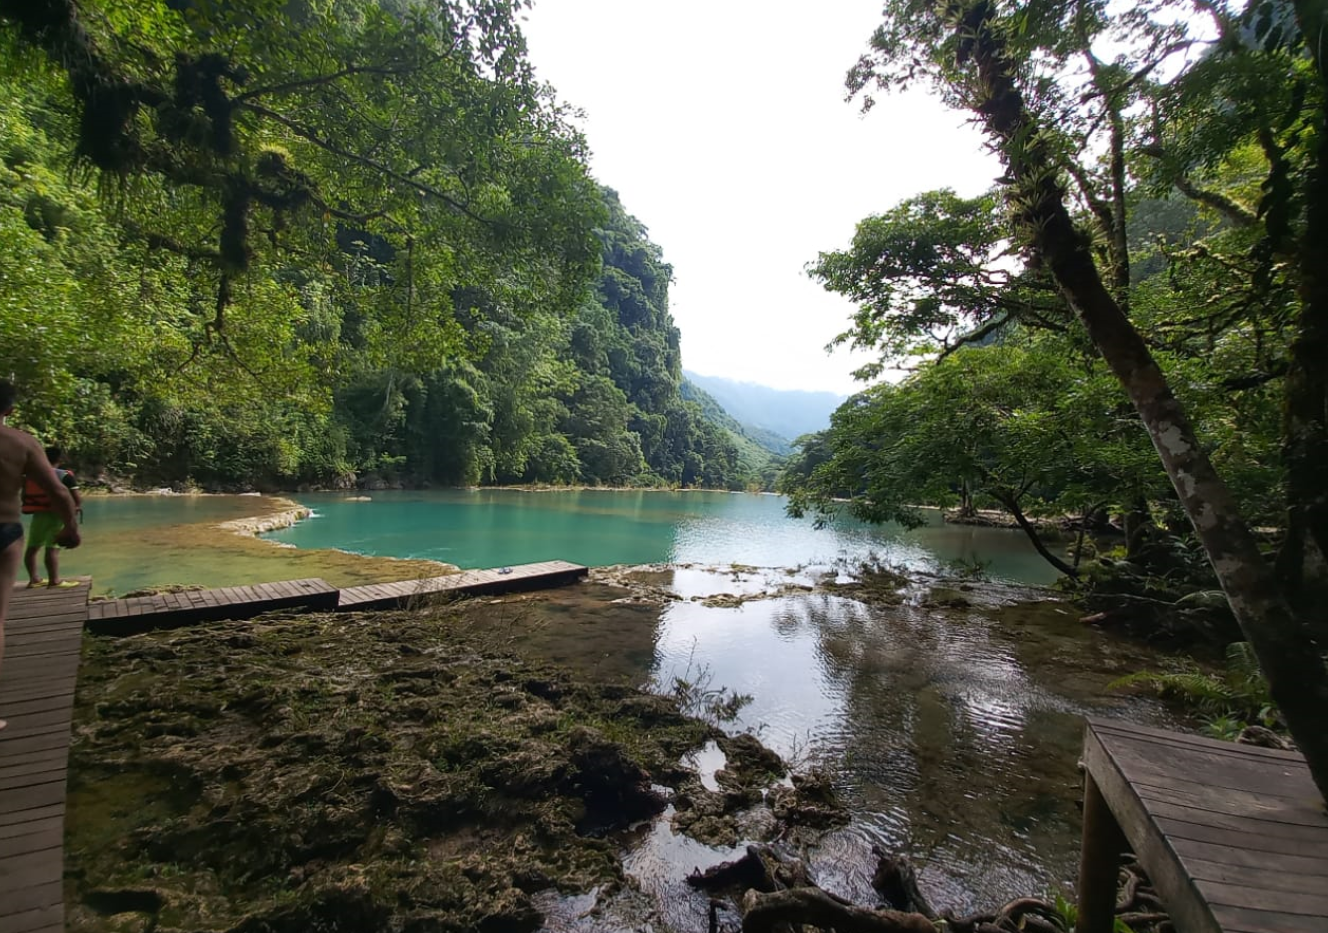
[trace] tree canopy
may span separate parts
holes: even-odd
[[[551,90],[533,80],[517,20],[522,4],[483,0],[425,5],[393,0],[210,4],[56,0],[0,3],[0,221],[9,247],[0,259],[0,332],[10,373],[24,390],[23,419],[46,438],[63,442],[83,467],[150,482],[198,482],[221,488],[347,482],[353,472],[392,482],[668,483],[738,488],[761,479],[751,463],[739,468],[733,439],[680,397],[680,340],[666,306],[671,271],[639,222],[588,176],[585,145]]]
[[[889,450],[936,435],[935,419],[896,417],[902,405],[925,414],[929,402],[996,407],[997,436],[959,415],[936,454],[960,483],[975,469],[966,441],[981,448],[979,476],[996,460],[1017,468],[1031,438],[1051,487],[1073,490],[1072,476],[1055,465],[1098,458],[1036,432],[1039,411],[1097,443],[1129,435],[1104,423],[1128,399],[1151,440],[1170,488],[1164,496],[1136,470],[1103,473],[1114,491],[1138,496],[1132,510],[1164,521],[1167,513],[1184,513],[1262,667],[1321,788],[1328,788],[1328,748],[1317,725],[1328,708],[1328,670],[1310,633],[1310,568],[1328,553],[1328,488],[1322,468],[1328,443],[1328,279],[1322,261],[1328,237],[1328,72],[1318,38],[1328,26],[1322,4],[1263,1],[1247,6],[1153,2],[1125,9],[1092,2],[935,4],[900,0],[886,4],[885,18],[847,82],[870,108],[873,93],[921,82],[976,117],[1004,162],[1003,219],[945,193],[924,196],[862,224],[850,252],[823,255],[812,273],[861,305],[847,339],[894,357],[923,352],[945,357],[895,390],[869,391],[793,464],[794,504],[832,508],[836,490],[865,500],[854,508],[867,515],[904,495],[940,494],[902,481]],[[1024,354],[1020,372],[1004,376],[1015,397],[1002,403],[982,393],[985,381],[966,356],[1010,356],[1016,347]],[[1060,400],[1037,391],[1049,357],[1089,372],[1060,376]],[[1250,519],[1272,521],[1282,530],[1274,563],[1260,552]],[[1092,382],[1097,357],[1114,375],[1118,388]],[[1073,399],[1084,388],[1097,397],[1077,421]]]

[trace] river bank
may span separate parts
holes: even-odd
[[[84,505],[83,547],[65,556],[63,564],[68,573],[92,575],[95,595],[123,595],[129,592],[197,585],[213,587],[319,577],[339,587],[424,578],[455,572],[455,566],[443,561],[365,555],[332,548],[293,548],[265,536],[304,520],[311,514],[308,507],[285,498],[257,496],[124,494],[86,497]]]

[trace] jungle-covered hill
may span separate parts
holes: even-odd
[[[0,3],[0,340],[3,376],[20,384],[18,423],[65,447],[80,474],[105,473],[144,484],[190,483],[220,489],[345,485],[369,475],[412,485],[543,483],[744,487],[770,480],[769,461],[681,396],[681,338],[667,307],[671,268],[615,192],[589,178],[585,143],[548,87],[535,82],[512,11],[485,3],[444,4],[431,16],[404,4],[340,0],[330,4],[168,4],[141,10],[114,4],[55,4],[70,15],[50,16],[52,4]],[[114,105],[91,88],[116,88]]]

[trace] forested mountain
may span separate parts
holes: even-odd
[[[0,34],[0,365],[23,393],[18,422],[67,447],[81,472],[220,488],[356,482],[649,484],[742,488],[762,478],[732,438],[681,397],[679,335],[666,306],[671,269],[614,193],[588,178],[583,142],[548,91],[531,78],[520,33],[506,8],[449,3],[428,19],[390,2],[339,0],[263,12],[234,4],[107,8],[91,20],[49,25],[35,5],[3,4]],[[116,108],[90,96],[97,87],[119,87]],[[254,28],[268,14],[283,28]]]
[[[828,392],[815,392],[792,390],[780,390],[748,382],[741,382],[721,377],[707,376],[688,371],[684,374],[688,380],[711,396],[722,408],[743,425],[748,435],[774,452],[787,453],[789,442],[802,435],[821,430],[828,426],[831,413],[845,400],[844,396]]]
[[[773,488],[773,479],[782,464],[782,459],[792,452],[792,445],[774,433],[744,426],[729,414],[715,399],[684,376],[680,388],[680,394],[685,401],[696,404],[706,419],[726,431],[736,446],[743,471],[768,476],[770,480],[762,483],[764,488]]]

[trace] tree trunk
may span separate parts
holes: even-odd
[[[1048,549],[1035,528],[1022,511],[1016,496],[1004,491],[993,491],[992,495],[996,498],[1008,509],[1018,525],[1024,531],[1039,554],[1060,572],[1072,578],[1078,578],[1078,569],[1058,557]]]
[[[972,519],[978,514],[973,502],[972,493],[968,480],[966,477],[961,480],[961,500],[959,512],[960,517],[966,519]]]
[[[961,53],[967,53],[975,66],[972,105],[997,143],[1017,190],[1011,201],[1023,232],[1031,238],[1034,255],[1049,266],[1061,290],[1126,391],[1144,423],[1177,494],[1204,547],[1243,634],[1250,643],[1321,794],[1328,796],[1328,677],[1328,669],[1305,627],[1291,612],[1231,494],[1211,464],[1183,410],[1140,335],[1107,290],[1094,263],[1087,238],[1074,225],[1065,206],[1065,194],[1037,124],[1013,81],[1018,69],[1007,59],[1003,40],[992,26],[992,7],[981,4],[956,24]]]
[[[1141,560],[1143,547],[1147,540],[1147,533],[1153,524],[1146,502],[1137,499],[1130,509],[1124,514],[1122,523],[1125,538],[1126,552],[1126,559],[1133,562]]]
[[[1328,98],[1323,98],[1317,115],[1317,137],[1304,191],[1306,226],[1300,242],[1300,307],[1285,385],[1285,444],[1283,454],[1287,468],[1289,528],[1294,524],[1313,541],[1321,553],[1328,555],[1328,483],[1323,480],[1328,459],[1328,270],[1323,265],[1328,252]],[[1328,94],[1328,67],[1321,47],[1328,24],[1328,5],[1320,0],[1299,0],[1295,3],[1298,20],[1319,74],[1323,94]]]

